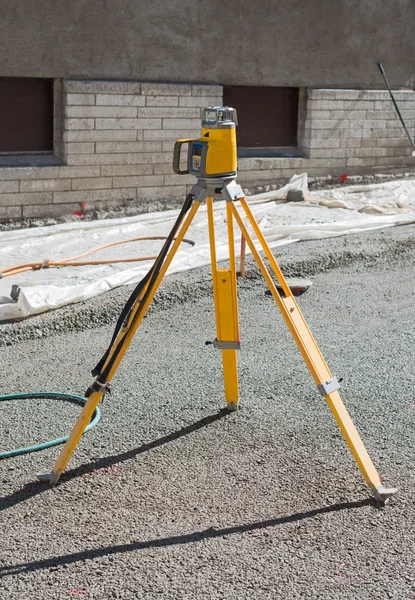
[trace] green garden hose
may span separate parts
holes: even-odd
[[[0,402],[22,399],[35,398],[58,398],[70,401],[70,402],[82,405],[86,403],[87,399],[83,397],[75,395],[56,392],[33,392],[31,393],[12,394],[0,396]],[[24,454],[38,451],[65,443],[69,436],[68,434],[66,436],[42,443],[26,447],[0,452],[0,460]],[[84,431],[86,432],[96,426],[100,420],[101,414],[99,407],[97,407],[93,414],[90,422]]]

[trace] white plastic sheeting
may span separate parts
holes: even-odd
[[[308,192],[306,173],[294,176],[282,189],[248,197],[248,201],[271,248],[303,240],[321,239],[415,222],[415,180],[407,179],[373,185],[351,186],[318,192]],[[68,304],[82,301],[119,286],[138,282],[152,265],[151,261],[134,263],[43,269],[0,279],[0,321],[16,319],[36,314]],[[63,259],[104,244],[129,238],[168,234],[178,214],[176,210],[116,219],[87,222],[74,222],[51,226],[18,230],[0,233],[0,270],[23,263]],[[206,207],[201,206],[186,236],[196,242],[194,246],[182,245],[168,272],[173,273],[208,264],[210,260],[207,226]],[[125,258],[158,254],[163,241],[143,241],[113,247],[92,255],[90,259]],[[218,201],[215,205],[216,247],[218,261],[228,257],[225,203]],[[301,202],[285,202],[288,189],[302,189],[305,200]],[[10,297],[12,284],[18,285],[20,289],[17,301]],[[237,251],[239,251],[240,233],[235,229]]]

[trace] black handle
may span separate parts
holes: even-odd
[[[189,174],[189,170],[180,170],[181,149],[182,145],[193,141],[193,139],[182,139],[175,142],[173,157],[173,170],[175,173],[180,175]]]

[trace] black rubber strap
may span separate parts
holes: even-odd
[[[153,288],[162,266],[179,228],[186,214],[192,205],[194,197],[189,194],[186,199],[178,216],[162,248],[151,269],[137,285],[128,299],[119,317],[109,346],[104,354],[92,372],[100,383],[104,384],[115,361],[124,344],[126,336],[140,314],[140,307],[137,311],[114,351],[112,352],[114,344],[121,330],[128,320],[132,310],[135,306],[138,298],[147,284],[147,289],[139,304],[143,305],[151,292]],[[104,368],[104,366],[111,352],[112,356]],[[90,395],[91,388],[85,393]]]

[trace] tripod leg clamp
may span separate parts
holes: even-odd
[[[238,341],[220,341],[216,339],[215,339],[213,343],[213,346],[218,349],[225,350],[239,350],[240,348],[240,342]]]
[[[324,397],[340,388],[340,384],[339,382],[335,376],[334,375],[331,379],[318,385],[317,388],[321,395]]]

